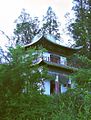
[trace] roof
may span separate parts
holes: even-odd
[[[49,36],[50,35],[42,36],[36,35],[38,36],[35,36],[31,43],[24,46],[26,48],[27,48],[31,46],[36,46],[41,45],[50,52],[60,55],[66,56],[70,56],[75,53],[79,51],[82,47],[82,46],[74,48],[67,47],[57,43],[55,42],[59,40],[57,40],[52,36],[51,35]]]

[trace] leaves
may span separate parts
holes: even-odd
[[[7,56],[7,58],[9,57],[10,62],[8,63],[4,63],[0,64],[0,117],[1,119],[5,118],[9,119],[6,117],[8,116],[10,120],[13,117],[16,119],[16,116],[14,116],[12,116],[18,112],[19,113],[17,110],[18,107],[21,112],[23,110],[21,110],[22,108],[21,103],[19,107],[18,99],[20,99],[22,101],[29,96],[39,95],[41,92],[39,84],[41,84],[42,85],[44,80],[48,78],[47,75],[47,71],[43,66],[41,72],[39,71],[39,67],[40,69],[42,68],[38,65],[37,64],[33,66],[32,64],[34,60],[38,57],[38,53],[41,52],[43,52],[42,49],[38,51],[38,49],[32,48],[27,49],[27,51],[22,47],[18,46],[15,48],[9,48],[9,56]],[[24,97],[23,100],[22,99],[22,97],[23,95]],[[9,111],[8,114],[7,113],[7,111]],[[37,54],[32,54],[35,53]],[[27,100],[28,102],[28,99],[25,100]],[[43,71],[43,75],[42,73]],[[25,97],[24,95],[26,95]],[[45,79],[42,79],[43,78]],[[13,115],[10,115],[11,114]]]
[[[59,29],[60,24],[57,20],[56,14],[54,12],[50,6],[47,11],[46,16],[44,16],[43,21],[43,26],[42,30],[43,34],[49,34],[54,35],[55,38],[58,39],[60,38],[60,34]]]
[[[26,13],[25,9],[24,8],[21,12],[21,13],[17,20],[15,21],[16,25],[16,29],[14,29],[14,31],[16,43],[21,45],[21,44],[25,45],[26,44],[31,43],[32,40],[35,35],[39,33],[40,29],[39,26],[40,20],[39,22],[38,17],[33,17],[35,18],[30,17],[30,14]]]
[[[91,54],[90,56],[91,50],[91,29],[90,31],[91,25],[91,16],[90,12],[91,14],[91,10],[90,7],[91,9],[91,4],[89,0],[88,1],[84,0],[74,0],[74,4],[73,8],[75,15],[75,20],[71,23],[70,24],[68,28],[69,31],[75,42],[75,46],[83,46],[83,48],[80,52],[81,55],[86,55],[90,60],[91,58]]]
[[[40,34],[44,35],[45,34],[49,34],[53,35],[56,39],[60,39],[60,35],[59,28],[60,24],[57,20],[56,14],[53,11],[51,7],[49,7],[47,11],[47,12],[46,16],[44,16],[42,21],[40,22],[39,18],[37,17],[33,17],[35,18],[30,17],[30,14],[26,13],[27,12],[23,9],[20,15],[16,21],[15,20],[16,26],[16,28],[14,30],[14,39],[16,42],[16,44],[20,44],[20,45],[24,44],[23,45],[31,43],[33,38],[37,35]]]

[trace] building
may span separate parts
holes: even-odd
[[[48,67],[48,71],[49,69],[48,73],[53,76],[53,80],[50,81],[46,80],[44,84],[45,88],[45,92],[44,93],[48,95],[55,93],[61,93],[66,92],[69,87],[72,87],[70,75],[71,74],[76,71],[77,71],[77,68],[71,67],[69,65],[67,59],[75,53],[79,51],[82,48],[80,47],[72,48],[66,47],[60,44],[59,40],[56,40],[53,36],[49,35],[43,36],[37,36],[39,35],[35,36],[31,43],[25,46],[25,48],[27,48],[31,46],[41,46],[47,50],[48,51],[43,53],[42,57],[38,58],[37,62],[41,65],[46,64]]]

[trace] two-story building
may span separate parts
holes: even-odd
[[[74,53],[78,52],[81,48],[82,47],[71,48],[61,45],[59,40],[57,40],[51,35],[42,36],[36,35],[38,36],[35,36],[31,43],[25,46],[27,48],[31,46],[41,46],[47,50],[47,52],[43,52],[43,54],[41,58],[38,58],[38,63],[41,65],[47,65],[48,69],[48,73],[53,76],[53,79],[51,81],[47,80],[44,83],[45,91],[44,93],[48,95],[55,93],[61,93],[66,92],[69,87],[71,88],[72,86],[70,75],[71,74],[76,71],[77,71],[77,68],[71,67],[69,65],[67,61],[69,57],[73,55]]]

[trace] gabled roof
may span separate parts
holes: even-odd
[[[37,36],[39,35],[35,36],[33,40],[31,41],[34,41],[29,44],[25,45],[25,49],[26,48],[33,46],[41,46],[41,45],[50,52],[60,55],[66,56],[70,56],[78,51],[82,48],[82,46],[74,48],[70,48],[59,44],[57,42],[56,44],[56,39],[52,36],[47,35],[45,36]]]

